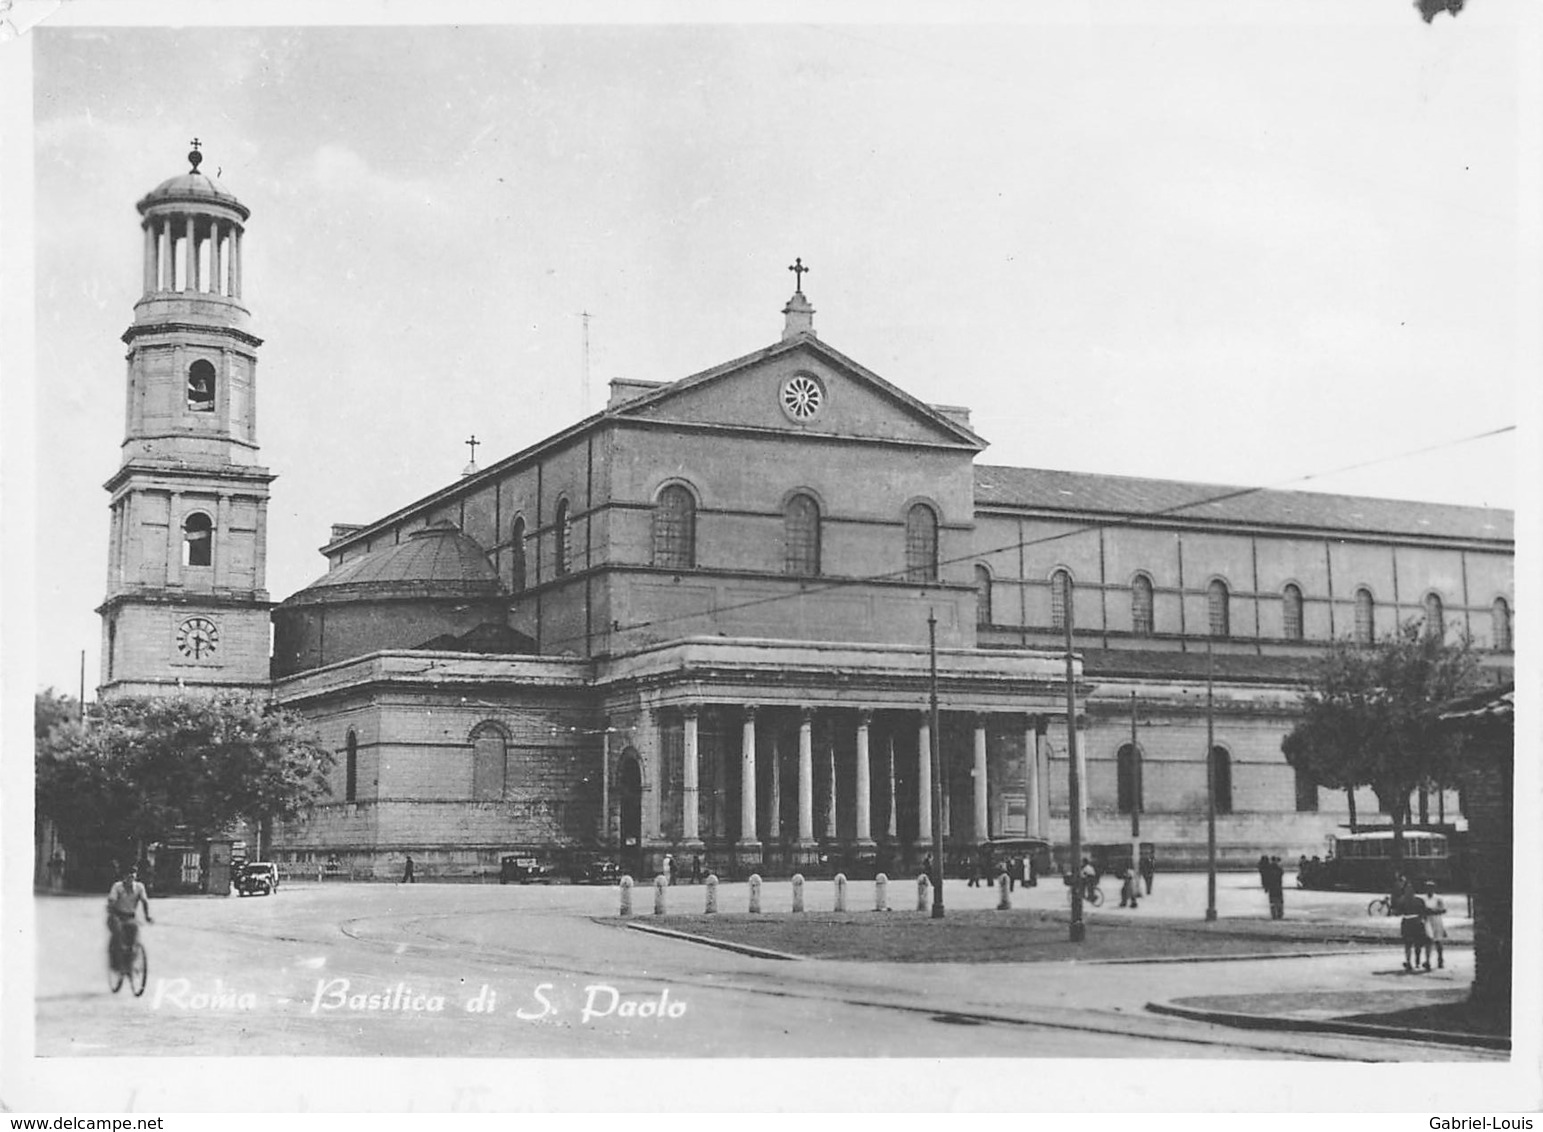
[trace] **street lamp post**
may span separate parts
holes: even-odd
[[[937,689],[936,638],[936,620],[933,610],[929,608],[929,658],[930,680],[929,709],[929,739],[932,782],[931,789],[934,873],[931,918],[943,918],[945,914],[943,887],[944,878],[942,824],[942,782],[939,752],[939,714]]]
[[[1208,857],[1207,886],[1208,900],[1205,919],[1208,923],[1217,920],[1216,896],[1217,847],[1216,842],[1216,792],[1214,746],[1214,658],[1211,635],[1207,635],[1207,690],[1206,705],[1207,741],[1205,754],[1207,781],[1207,807]]]

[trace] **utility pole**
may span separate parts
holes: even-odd
[[[932,781],[931,792],[934,872],[933,899],[931,919],[943,918],[945,914],[943,887],[944,874],[942,824],[942,783],[939,753],[939,713],[937,688],[936,637],[936,618],[933,610],[929,607],[929,657],[930,679],[929,714],[929,740]]]
[[[1207,802],[1208,862],[1207,885],[1208,901],[1205,916],[1206,922],[1213,922],[1217,919],[1216,896],[1217,849],[1216,844],[1216,794],[1214,744],[1214,661],[1212,637],[1207,635],[1207,688],[1206,701],[1207,741],[1205,754],[1207,782]]]
[[[1142,780],[1142,764],[1137,743],[1137,696],[1134,688],[1130,695],[1130,737],[1131,821],[1132,857],[1131,866],[1140,880],[1140,813],[1143,801]]]
[[[1085,940],[1085,925],[1083,921],[1082,830],[1080,817],[1081,803],[1081,782],[1078,764],[1073,648],[1073,610],[1070,577],[1063,575],[1063,619],[1065,638],[1065,678],[1067,745],[1069,785],[1070,868],[1072,876],[1070,939],[1073,943]]]

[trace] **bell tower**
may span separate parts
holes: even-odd
[[[197,687],[260,690],[269,683],[269,599],[265,588],[266,518],[271,474],[260,463],[256,431],[256,352],[262,341],[251,333],[242,295],[243,236],[249,211],[233,194],[198,169],[202,158],[196,138],[188,155],[191,170],[163,182],[137,203],[143,236],[143,293],[122,339],[126,344],[126,425],[120,467],[106,483],[111,513],[107,597],[98,610],[103,622],[101,694],[107,696]]]

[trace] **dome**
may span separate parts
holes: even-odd
[[[201,155],[196,152],[188,154],[193,166],[191,170],[165,180],[139,201],[137,207],[142,214],[155,205],[163,203],[217,204],[234,210],[245,220],[249,215],[249,211],[236,196],[216,180],[201,172],[197,168]]]
[[[330,602],[381,597],[464,597],[497,596],[505,591],[495,569],[478,543],[447,521],[415,531],[400,543],[375,550],[330,571],[293,596],[286,603]]]

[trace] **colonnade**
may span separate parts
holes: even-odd
[[[171,213],[148,216],[144,221],[144,291],[146,295],[167,292],[207,293],[237,299],[241,298],[242,228],[238,222],[205,215]],[[205,249],[208,254],[207,272],[202,259]],[[180,286],[177,269],[179,261],[182,267]]]
[[[795,852],[809,854],[838,841],[838,809],[851,834],[849,844],[858,851],[872,848],[881,839],[893,845],[899,841],[899,795],[895,737],[899,728],[914,727],[916,749],[907,800],[916,795],[914,845],[928,850],[933,837],[931,720],[926,712],[888,711],[880,732],[881,748],[874,752],[875,712],[872,708],[836,709],[797,708],[795,829],[783,830],[783,759],[776,746],[778,733],[785,734],[786,709],[747,704],[712,706],[728,716],[716,730],[722,746],[712,753],[723,760],[713,778],[720,792],[733,789],[733,776],[724,777],[729,760],[738,760],[738,836],[732,845],[739,856],[752,858],[768,843],[788,841]],[[946,795],[940,820],[944,837],[968,830],[976,841],[1004,833],[991,820],[992,787],[1023,793],[1027,834],[1042,832],[1047,716],[975,711],[971,719],[969,827],[956,829]],[[670,819],[679,801],[679,841],[686,847],[703,845],[702,813],[703,751],[700,722],[705,706],[689,705],[680,709],[680,790],[670,798]],[[1021,780],[992,783],[988,765],[988,719],[994,714],[1020,730],[1025,756]],[[842,738],[842,762],[855,754],[855,767],[838,777],[837,743],[833,736],[820,753],[826,763],[816,775],[816,725],[827,712],[832,726],[856,726]],[[664,776],[656,768],[652,813],[644,820],[644,839],[662,839],[664,799],[657,784]],[[771,766],[764,774],[763,728],[771,711],[779,712],[772,729]],[[874,830],[874,802],[885,807],[885,827]],[[817,782],[823,788],[823,821],[816,830]],[[732,835],[732,830],[717,828],[705,832],[715,841]],[[838,797],[838,782],[855,796]],[[770,800],[758,796],[762,787],[770,789]],[[738,730],[737,752],[732,737]],[[663,759],[662,734],[658,747]]]

